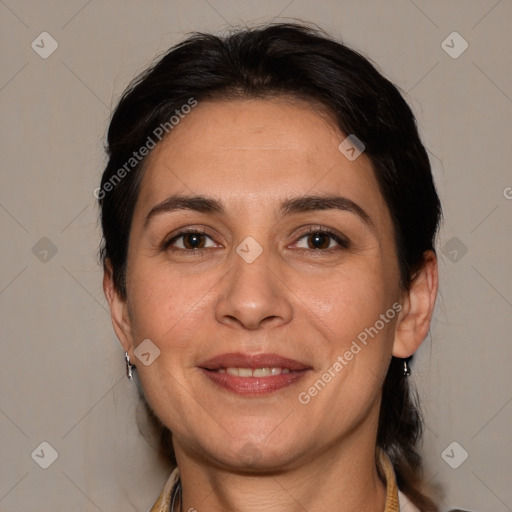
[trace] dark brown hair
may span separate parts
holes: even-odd
[[[441,214],[441,208],[434,184],[427,153],[419,137],[415,120],[411,110],[396,87],[376,70],[369,60],[318,30],[296,24],[271,24],[263,27],[237,30],[224,37],[208,34],[194,34],[170,50],[131,84],[123,95],[113,115],[108,132],[108,162],[98,191],[104,240],[101,250],[102,260],[111,260],[115,287],[122,297],[126,295],[125,272],[131,222],[146,159],[132,162],[133,152],[155,138],[155,132],[192,99],[199,102],[210,99],[263,98],[281,95],[320,104],[331,114],[344,134],[354,134],[364,145],[392,219],[402,288],[408,289],[416,272],[424,265],[424,251],[435,249],[435,239]],[[392,358],[383,389],[377,443],[391,457],[399,486],[421,511],[437,511],[437,507],[424,492],[421,473],[422,463],[417,446],[421,436],[422,422],[417,401],[403,372],[403,360]],[[160,424],[170,459],[174,462],[169,430]]]

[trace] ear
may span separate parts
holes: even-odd
[[[422,267],[414,276],[409,290],[403,293],[401,299],[402,309],[399,314],[395,329],[395,336],[392,354],[398,358],[406,358],[410,356],[416,351],[427,336],[435,304],[438,286],[438,270],[436,254],[430,250],[424,253],[424,262]]]
[[[104,266],[103,287],[104,293],[109,305],[113,327],[116,334],[125,351],[132,353],[133,345],[133,340],[130,321],[128,312],[128,308],[126,299],[121,297],[115,286],[113,276],[113,269],[110,259],[106,259]]]

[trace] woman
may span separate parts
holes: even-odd
[[[421,418],[408,382],[409,361],[428,333],[438,286],[434,241],[441,211],[425,149],[419,139],[413,114],[397,90],[363,57],[318,31],[293,24],[280,24],[242,30],[223,38],[199,33],[173,48],[129,87],[116,108],[108,133],[108,163],[96,196],[100,199],[103,234],[104,287],[116,333],[124,349],[129,377],[135,365],[147,405],[172,437],[170,459],[176,466],[152,511],[304,511],[359,511],[438,510],[424,488],[417,445],[421,434]]]

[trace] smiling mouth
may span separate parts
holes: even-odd
[[[219,373],[226,373],[233,376],[246,377],[268,377],[283,374],[290,373],[290,368],[274,367],[251,368],[241,367],[234,367],[222,368],[222,367],[215,370],[209,370]]]
[[[306,375],[312,368],[302,362],[273,353],[265,353],[253,354],[237,352],[221,354],[201,363],[198,368],[207,378],[217,386],[234,393],[245,396],[256,396],[276,391],[288,387]]]

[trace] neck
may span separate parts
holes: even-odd
[[[182,510],[208,510],[212,512],[224,512],[231,509],[240,512],[278,511],[283,512],[325,512],[325,510],[336,510],[345,512],[384,511],[386,498],[385,484],[379,478],[375,460],[375,449],[372,445],[365,450],[358,446],[347,449],[337,449],[331,446],[322,454],[308,460],[308,464],[298,463],[285,470],[273,471],[266,471],[250,474],[206,463],[186,453],[179,444],[175,442],[175,449],[179,467],[183,501],[180,505]]]

